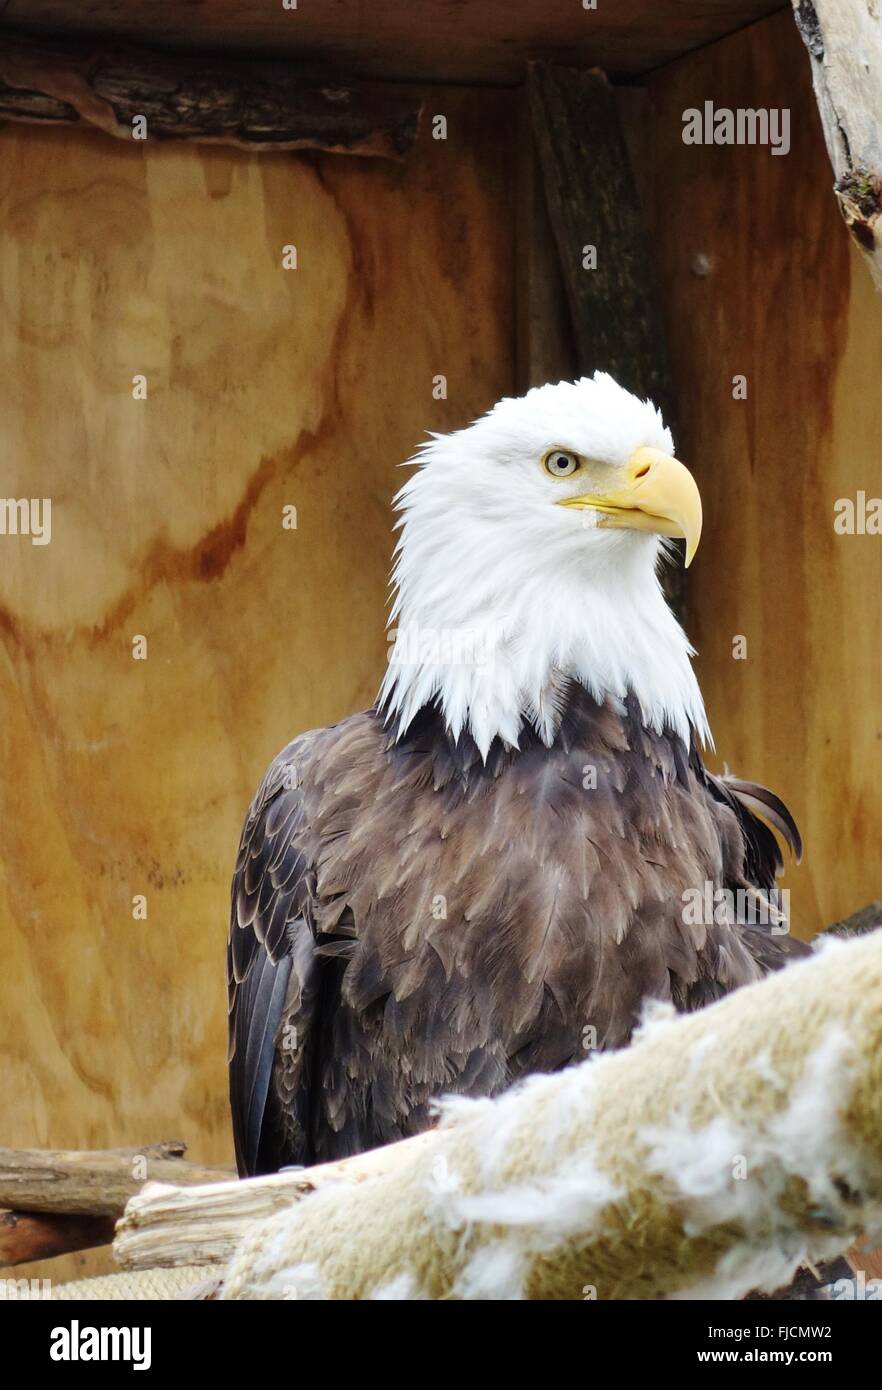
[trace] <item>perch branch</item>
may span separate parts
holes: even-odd
[[[116,1261],[126,1269],[141,1269],[217,1263],[229,1258],[239,1241],[255,1223],[317,1191],[339,1183],[356,1184],[393,1171],[431,1141],[431,1132],[345,1160],[243,1181],[232,1181],[186,1189],[152,1183],[130,1200],[119,1224],[113,1250]]]

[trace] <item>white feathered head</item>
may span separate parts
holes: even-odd
[[[672,437],[654,406],[631,395],[604,373],[594,377],[535,388],[519,399],[503,399],[473,425],[448,435],[431,437],[412,461],[418,469],[397,495],[400,533],[392,578],[396,591],[390,622],[398,635],[379,699],[401,734],[424,703],[438,701],[454,738],[467,728],[485,755],[495,735],[515,747],[524,719],[550,744],[557,728],[562,694],[569,679],[579,680],[596,698],[622,701],[633,692],[650,727],[707,738],[704,710],[690,662],[691,649],[662,595],[656,571],[664,536],[685,537],[689,564],[701,534],[701,502],[688,470],[674,458]]]

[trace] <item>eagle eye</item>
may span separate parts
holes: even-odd
[[[545,471],[555,478],[564,478],[570,476],[576,472],[579,466],[579,459],[575,454],[569,451],[558,449],[553,449],[544,456],[543,461]]]

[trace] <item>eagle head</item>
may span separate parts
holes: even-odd
[[[519,398],[505,398],[467,428],[445,435],[432,435],[411,461],[418,468],[396,497],[400,531],[392,578],[396,592],[391,615],[395,641],[379,702],[402,734],[421,707],[433,700],[442,707],[453,738],[467,728],[485,756],[494,736],[515,747],[525,720],[549,743],[555,738],[566,684],[576,679],[598,699],[622,703],[633,694],[649,726],[670,729],[684,738],[708,736],[703,706],[690,661],[692,650],[664,598],[656,571],[668,537],[684,538],[688,566],[698,545],[703,517],[698,489],[689,471],[673,455],[673,440],[655,405],[631,395],[604,372],[593,377],[534,388]]]

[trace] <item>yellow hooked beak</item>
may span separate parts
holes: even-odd
[[[558,505],[580,509],[593,509],[600,513],[598,526],[633,529],[686,539],[685,566],[690,565],[698,546],[702,527],[702,505],[697,485],[687,468],[675,458],[653,448],[641,447],[630,458],[625,468],[625,483],[621,489],[600,495],[588,494],[561,499]]]

